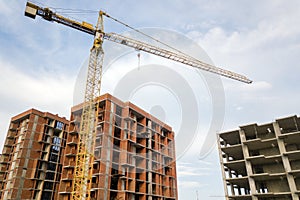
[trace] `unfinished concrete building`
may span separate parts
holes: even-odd
[[[59,183],[61,177],[62,161],[61,156],[67,133],[69,121],[65,119],[49,113],[45,113],[34,109],[31,109],[12,118],[10,124],[4,144],[4,147],[0,159],[0,199],[11,200],[20,199],[24,200],[29,199],[35,199],[52,200],[57,196]]]
[[[177,199],[177,185],[175,156],[174,133],[170,127],[136,106],[128,102],[125,103],[106,93],[97,99],[96,112],[96,121],[97,127],[95,144],[94,161],[91,165],[93,171],[91,199],[97,200],[118,199],[131,200],[135,199],[144,200],[172,200]],[[72,108],[71,122],[64,157],[62,176],[59,192],[59,199],[70,199],[72,188],[72,182],[78,142],[78,132],[82,109],[82,104]]]
[[[218,134],[218,143],[224,183],[226,199],[241,200],[266,200],[270,199],[275,200],[299,200],[300,192],[300,119],[296,116],[292,116],[286,118],[278,119],[274,122],[262,125],[253,124],[242,126],[237,130]]]

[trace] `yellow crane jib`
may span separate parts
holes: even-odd
[[[103,33],[105,39],[124,45],[128,46],[153,54],[158,55],[165,58],[180,62],[187,65],[217,74],[246,83],[252,83],[251,80],[244,76],[228,70],[222,69],[191,57],[185,54],[178,53],[176,52],[170,51],[166,54],[167,50],[145,43],[141,41],[136,40],[119,35],[115,33]],[[94,35],[98,32],[102,32],[101,30],[97,30],[90,24],[86,22],[80,23],[70,19],[64,17],[57,14],[53,12],[47,8],[42,8],[32,3],[28,2],[26,6],[25,15],[34,19],[36,15],[38,15],[49,21],[54,21],[58,23],[61,23],[68,26],[87,33]],[[111,17],[107,13],[100,11],[99,16],[103,16]],[[162,51],[164,53],[158,53]],[[147,50],[151,49],[151,51]]]
[[[36,5],[32,3],[28,2],[27,2],[25,10],[25,16],[35,19],[36,15],[40,16],[44,19],[48,21],[52,21],[63,24],[65,25],[76,29],[90,34],[93,35],[95,35],[96,31],[92,24],[88,23],[83,21],[82,23],[78,22],[62,16],[55,13],[48,8],[43,8]]]

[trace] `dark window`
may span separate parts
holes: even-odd
[[[56,169],[56,164],[54,163],[48,163],[48,168],[47,169],[51,171],[55,171]]]
[[[100,159],[101,157],[101,148],[99,148],[94,151],[94,155],[96,159]]]
[[[98,137],[96,139],[96,146],[101,146],[102,144],[102,136]]]
[[[51,172],[47,172],[46,174],[46,178],[44,179],[49,180],[54,180],[55,176],[55,173]]]
[[[114,133],[114,137],[120,139],[121,137],[121,129],[116,127],[115,126]]]
[[[144,130],[144,126],[139,124],[137,126],[137,133],[142,133]]]
[[[121,107],[117,105],[116,108],[116,114],[120,116],[122,116],[122,107]]]
[[[51,192],[45,192],[45,190],[42,194],[42,195],[41,199],[46,200],[51,200],[52,194]]]
[[[254,171],[253,169],[254,173],[258,174],[263,173],[264,173],[263,167],[259,165],[253,167]]]
[[[58,155],[53,153],[51,153],[49,161],[56,162],[58,161]]]
[[[44,184],[44,189],[52,190],[53,188],[53,184],[54,183],[45,181]]]
[[[92,183],[97,183],[97,178],[96,177],[92,177]]]
[[[116,117],[115,125],[121,127],[122,120],[121,117],[117,116]]]
[[[152,130],[156,130],[157,125],[155,124],[157,123],[152,122],[151,128]]]

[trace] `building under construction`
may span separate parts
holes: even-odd
[[[91,198],[94,199],[141,199],[139,200],[177,199],[177,190],[174,137],[174,133],[170,127],[131,103],[125,103],[106,93],[97,99],[96,114],[96,124],[97,128],[96,135],[94,157],[94,162],[91,164],[93,172]],[[60,199],[69,199],[71,194],[75,159],[78,141],[78,130],[81,117],[81,105],[72,108],[70,129],[66,145],[60,189],[59,193]]]
[[[224,183],[225,189],[226,199],[239,200],[285,200],[289,199],[294,200],[299,200],[300,192],[300,119],[296,116],[292,116],[286,118],[278,119],[274,122],[261,125],[253,124],[242,126],[237,130],[218,134],[218,143]]]
[[[57,194],[61,177],[62,161],[62,152],[66,137],[69,124],[69,121],[65,119],[49,113],[46,113],[31,109],[12,118],[10,124],[9,128],[0,160],[0,199],[6,200],[25,199],[54,199]]]
[[[96,132],[94,158],[89,166],[93,173],[92,180],[91,199],[113,199],[170,200],[177,199],[177,187],[175,153],[174,133],[170,127],[141,109],[129,102],[125,103],[110,95],[106,94],[97,98],[96,111]],[[72,183],[74,175],[75,162],[79,140],[78,131],[81,117],[82,105],[73,107],[70,121],[52,114],[40,112],[32,109],[12,118],[1,157],[0,170],[0,189],[1,199],[41,199],[45,200],[62,199],[71,199]]]

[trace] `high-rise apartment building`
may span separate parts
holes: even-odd
[[[218,142],[226,199],[239,200],[299,200],[300,192],[300,119],[296,116],[292,116],[286,118],[278,119],[274,122],[261,125],[253,124],[242,126],[237,130],[220,133],[218,136]]]
[[[130,200],[134,199],[149,200],[172,200],[177,199],[177,188],[174,133],[170,127],[133,104],[129,102],[125,103],[110,95],[106,94],[97,98],[96,113],[96,121],[95,158],[90,166],[93,171],[91,198],[99,200],[116,199]],[[27,200],[32,199],[52,200],[61,199],[70,199],[72,188],[72,183],[78,144],[78,132],[80,121],[82,104],[72,108],[72,113],[70,121],[50,113],[31,109],[12,118],[9,127],[0,159],[0,199],[10,200],[17,199]]]
[[[7,200],[13,200],[20,199],[24,200],[35,199],[52,200],[57,196],[59,183],[61,177],[62,161],[61,157],[63,148],[65,145],[65,141],[69,124],[68,120],[46,112],[46,113],[31,109],[12,118],[10,124],[4,144],[4,147],[0,159],[0,199]]]
[[[97,100],[96,111],[96,125],[97,127],[94,153],[95,157],[94,162],[91,164],[93,172],[92,182],[91,199],[99,200],[116,199],[131,200],[135,199],[144,200],[170,200],[177,199],[177,185],[175,155],[174,133],[170,127],[131,103],[127,102],[125,103],[108,94],[100,96]],[[82,104],[72,108],[69,133],[66,143],[59,194],[59,199],[69,199],[71,194],[72,186],[72,182],[78,142],[78,133],[82,108]]]

